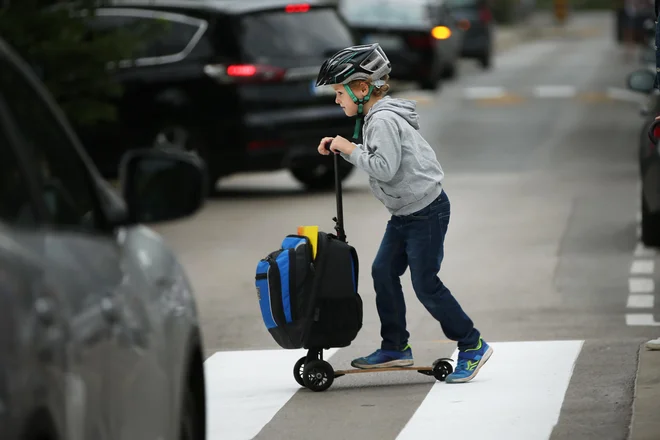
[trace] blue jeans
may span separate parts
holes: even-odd
[[[443,247],[450,216],[450,202],[444,190],[439,197],[426,207],[415,213],[405,216],[392,216],[387,225],[386,230],[372,268],[372,274],[376,296],[376,304],[381,322],[382,349],[391,350],[402,350],[408,344],[409,334],[406,328],[406,308],[400,278],[409,266],[414,291],[421,302],[434,318],[439,322],[443,332],[450,339],[458,342],[459,349],[473,347],[478,343],[480,334],[447,287],[442,282],[437,275],[444,255]]]

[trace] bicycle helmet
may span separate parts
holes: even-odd
[[[388,58],[378,43],[353,46],[340,50],[322,64],[316,82],[317,87],[325,85],[343,84],[346,91],[351,98],[358,106],[357,120],[353,138],[358,139],[360,123],[363,118],[363,104],[369,101],[373,88],[384,85],[383,77],[391,72],[391,64]],[[367,96],[359,100],[350,88],[348,84],[355,80],[372,80]]]

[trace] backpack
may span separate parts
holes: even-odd
[[[359,260],[355,249],[332,234],[318,232],[317,255],[313,258],[312,245],[308,237],[299,235],[287,235],[283,240],[279,249],[270,253],[257,264],[255,279],[258,301],[265,326],[276,342],[284,349],[324,349],[349,346],[362,328],[363,308],[362,300],[358,292]]]

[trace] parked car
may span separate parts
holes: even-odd
[[[442,78],[453,77],[457,72],[463,35],[462,31],[444,3],[440,0],[341,0],[340,11],[358,37],[362,44],[379,43],[393,64],[390,78],[403,81],[414,81],[423,89],[436,90],[441,83]]]
[[[650,30],[654,30],[655,26],[655,13],[654,0],[617,0],[615,3],[614,14],[615,16],[613,22],[614,26],[615,40],[620,43],[625,42],[626,38],[631,38],[632,42],[644,44],[648,39]]]
[[[116,145],[126,145],[127,138],[133,146],[170,146],[198,153],[208,164],[211,188],[221,178],[235,173],[289,169],[294,177],[310,189],[333,188],[334,176],[332,159],[317,154],[318,141],[325,136],[352,136],[354,124],[335,103],[327,88],[316,88],[314,82],[323,61],[336,50],[356,43],[349,29],[337,12],[336,0],[313,0],[297,4],[281,0],[246,1],[242,0],[114,0],[88,21],[90,28],[101,31],[119,28],[134,29],[136,25],[166,24],[145,41],[143,50],[132,60],[123,60],[117,64],[116,77],[126,90],[118,103],[119,123],[98,125],[90,129],[78,128],[83,140],[93,147],[88,152],[107,178],[112,178],[118,159],[123,152]],[[341,162],[340,176],[345,179],[355,167]]]
[[[0,366],[0,438],[4,440],[94,440],[126,439],[203,440],[205,436],[205,377],[203,367],[203,343],[193,290],[180,263],[161,238],[140,222],[158,223],[190,216],[202,206],[206,185],[203,161],[191,153],[136,149],[123,157],[120,169],[121,194],[101,178],[57,104],[25,62],[0,39]]]
[[[648,99],[642,110],[644,121],[641,128],[639,146],[639,169],[641,184],[641,242],[648,247],[660,247],[660,152],[657,142],[653,142],[649,136],[649,130],[656,117],[660,115],[660,91],[654,88],[655,72],[655,66],[651,68],[640,69],[633,72],[627,78],[628,89],[647,95]],[[660,139],[660,126],[656,126],[652,133],[656,139]]]
[[[461,56],[465,58],[476,59],[482,68],[489,69],[492,65],[494,30],[494,24],[493,13],[488,0],[446,0],[446,4],[452,14],[458,21],[458,26],[465,32],[461,49]]]

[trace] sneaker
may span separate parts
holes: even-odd
[[[649,350],[660,350],[660,337],[652,340],[649,340],[646,344],[646,348]]]
[[[459,350],[457,366],[454,372],[446,377],[445,381],[448,383],[464,383],[470,381],[476,376],[480,369],[488,360],[493,353],[493,349],[484,341],[480,338],[477,346],[472,349],[467,349],[464,351]]]
[[[407,345],[402,351],[390,350],[386,350],[378,349],[373,353],[365,357],[358,358],[352,361],[351,365],[356,368],[364,369],[411,366],[414,362],[410,345]]]

